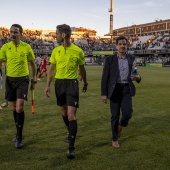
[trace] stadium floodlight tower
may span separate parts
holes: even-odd
[[[113,6],[114,0],[110,0],[110,7],[109,11],[110,15],[110,34],[112,38],[113,32]]]

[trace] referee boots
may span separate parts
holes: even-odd
[[[17,137],[15,144],[15,147],[19,149],[22,148],[23,144],[22,137],[20,138],[21,137]]]
[[[70,159],[74,159],[75,157],[74,149],[76,148],[73,147],[69,147],[67,154],[67,158]]]

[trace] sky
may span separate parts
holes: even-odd
[[[9,27],[15,23],[22,25],[23,28],[31,28],[43,30],[55,30],[57,25],[63,24],[67,24],[73,27],[82,27],[93,30],[97,31],[97,36],[102,36],[110,32],[110,14],[108,11],[110,7],[110,0],[47,0],[3,0],[0,4],[0,27]],[[147,23],[156,21],[154,19],[163,20],[170,19],[170,0],[113,0],[113,29],[121,28],[123,27]]]

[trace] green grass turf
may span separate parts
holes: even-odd
[[[24,147],[19,150],[15,148],[14,144],[11,140],[15,135],[15,127],[12,112],[9,107],[0,110],[0,170],[46,170],[101,170],[166,170],[170,169],[170,81],[170,68],[142,67],[137,68],[143,79],[140,84],[135,83],[137,90],[137,94],[133,99],[134,109],[134,113],[129,123],[128,127],[123,129],[123,134],[119,140],[121,146],[119,150],[111,147],[111,137],[110,118],[109,103],[105,105],[101,102],[100,93],[100,83],[102,71],[102,66],[86,66],[88,82],[89,84],[87,93],[81,93],[82,83],[80,81],[80,107],[77,112],[78,128],[75,153],[77,157],[73,160],[68,160],[66,156],[68,144],[63,141],[67,137],[67,132],[62,119],[59,109],[56,105],[56,101],[54,93],[54,80],[51,85],[52,90],[50,99],[44,95],[45,81],[45,76],[37,83],[35,93],[35,114],[31,114],[31,94],[29,91],[29,99],[25,104],[25,110],[26,116],[24,130]],[[3,102],[4,88],[0,90],[1,102]]]

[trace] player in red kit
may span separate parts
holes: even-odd
[[[46,75],[47,77],[47,75],[46,71],[47,72],[46,64],[47,66],[47,58],[48,57],[44,56],[41,62],[41,71],[39,75],[37,80],[40,80],[41,77],[44,72],[46,73]]]

